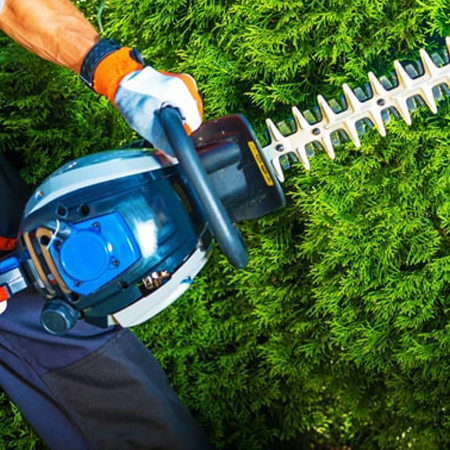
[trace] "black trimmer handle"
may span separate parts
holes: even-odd
[[[238,268],[242,268],[246,266],[249,258],[246,246],[239,231],[231,222],[217,194],[214,190],[203,167],[192,142],[185,132],[180,114],[176,108],[170,107],[165,107],[160,110],[160,120],[168,140],[189,182],[195,191],[203,207],[208,218],[211,230],[220,248],[232,265]]]

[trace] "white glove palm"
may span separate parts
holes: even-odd
[[[130,73],[121,81],[115,95],[114,102],[120,112],[130,126],[155,147],[171,155],[172,151],[168,143],[159,121],[157,112],[164,106],[172,106],[179,110],[188,133],[195,130],[200,126],[202,119],[202,103],[196,89],[195,81],[188,75],[177,75],[159,72],[148,66],[141,70]]]

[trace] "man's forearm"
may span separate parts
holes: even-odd
[[[43,58],[68,68],[79,73],[82,62],[86,54],[100,38],[95,29],[69,0],[4,0],[4,4],[0,14],[0,28],[13,39],[32,52]]]

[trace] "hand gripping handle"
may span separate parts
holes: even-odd
[[[214,190],[208,178],[202,165],[192,142],[185,132],[180,114],[178,110],[172,107],[165,107],[160,110],[160,120],[168,140],[189,182],[195,191],[206,213],[210,227],[220,248],[232,265],[238,268],[244,268],[248,263],[249,256],[245,244],[239,231],[231,222],[218,196]]]

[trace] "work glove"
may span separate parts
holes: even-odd
[[[122,47],[116,42],[110,39],[102,39],[91,50],[85,58],[81,68],[80,76],[82,80],[98,93],[107,97],[113,105],[117,107],[129,125],[156,148],[169,154],[173,154],[159,121],[158,112],[163,106],[171,106],[178,109],[182,117],[185,129],[189,134],[194,131],[201,125],[203,109],[201,99],[197,91],[195,81],[191,76],[184,74],[178,75],[165,72],[160,72],[145,64],[138,50],[127,47]]]

